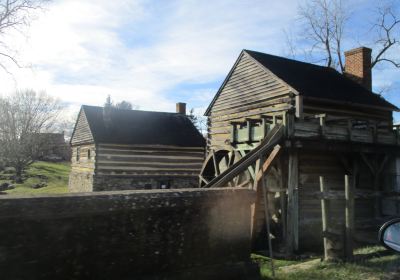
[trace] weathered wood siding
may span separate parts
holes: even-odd
[[[84,110],[81,110],[79,114],[77,122],[71,139],[71,143],[73,146],[85,143],[93,143],[94,141],[93,136],[90,129]]]
[[[373,122],[379,121],[383,124],[392,124],[393,119],[392,116],[392,111],[376,109],[374,108],[367,108],[360,106],[345,104],[346,103],[336,104],[322,101],[310,100],[304,97],[303,102],[303,111],[305,114],[309,114],[313,115],[318,114],[326,114],[331,116],[335,116],[345,118],[351,118],[369,120]]]
[[[313,247],[318,247],[317,243],[322,244],[322,237],[321,232],[322,228],[320,199],[316,196],[320,191],[319,176],[324,176],[326,186],[329,190],[344,191],[344,183],[345,169],[341,162],[338,154],[330,153],[322,153],[307,151],[301,151],[299,155],[299,232],[300,246],[304,249],[309,249]],[[355,221],[372,219],[374,215],[374,205],[372,199],[356,199],[355,204]],[[330,200],[330,223],[337,223],[341,225],[335,227],[338,231],[344,226],[345,203],[344,199]],[[372,176],[365,165],[360,160],[359,167],[358,185],[357,189],[373,190],[373,181]]]
[[[98,144],[96,174],[100,175],[115,176],[155,176],[194,177],[198,177],[204,158],[204,148],[189,148],[166,146],[129,145],[128,145]]]
[[[243,121],[247,118],[260,118],[261,115],[267,115],[282,114],[282,112],[290,109],[293,105],[294,99],[290,97],[290,90],[288,86],[283,83],[267,70],[266,70],[245,53],[243,53],[234,68],[231,75],[223,87],[212,108],[209,115],[208,136],[208,148],[226,147],[229,139],[231,130],[230,123],[233,121]]]

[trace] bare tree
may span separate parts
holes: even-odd
[[[187,116],[202,135],[206,130],[207,125],[206,122],[206,118],[200,115],[196,115],[194,111],[194,108],[190,109],[189,113]]]
[[[336,68],[341,71],[344,71],[344,66],[342,56],[342,47],[341,47],[344,29],[349,16],[342,4],[342,0],[312,0],[299,7],[299,14],[304,23],[305,30],[304,35],[304,39],[308,40],[312,44],[311,51],[317,50],[321,51],[325,54],[323,59],[328,67]]]
[[[334,68],[342,72],[344,71],[343,54],[343,50],[342,46],[345,30],[349,31],[351,28],[347,26],[350,15],[347,7],[344,7],[342,0],[312,0],[299,7],[299,14],[304,26],[304,31],[299,34],[300,39],[311,44],[310,53],[314,53],[318,51],[323,53],[322,61],[325,61],[326,66]],[[372,67],[382,62],[388,62],[396,67],[400,68],[400,61],[396,61],[390,51],[399,47],[400,33],[400,19],[395,8],[394,1],[393,4],[377,8],[377,15],[376,20],[371,29],[377,34],[377,38],[371,45],[374,55],[372,59]]]
[[[0,98],[0,157],[7,165],[15,168],[16,181],[22,181],[22,175],[27,166],[34,162],[41,150],[43,144],[39,133],[51,131],[61,111],[61,106],[58,100],[52,98],[43,93],[37,93],[31,90],[17,92],[12,96]]]
[[[378,14],[376,22],[373,27],[377,33],[377,38],[375,42],[376,50],[376,54],[372,61],[372,67],[381,62],[388,62],[395,66],[395,67],[400,68],[400,60],[396,60],[391,58],[387,56],[390,50],[400,47],[400,16],[394,11],[394,6],[387,6],[378,8],[377,13]]]
[[[11,62],[20,67],[21,66],[16,57],[16,52],[9,45],[6,41],[6,35],[13,31],[20,31],[21,33],[23,27],[29,25],[32,19],[32,11],[41,8],[44,3],[49,0],[0,0],[0,67],[8,73],[10,73],[7,68],[7,62]]]

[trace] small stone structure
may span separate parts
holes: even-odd
[[[249,261],[250,251],[250,233],[251,205],[255,199],[255,192],[245,189],[181,189],[179,190],[159,190],[104,192],[35,197],[0,197],[0,228],[5,229],[0,231],[0,263],[1,279],[178,279],[255,279],[259,273]]]

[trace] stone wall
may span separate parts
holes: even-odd
[[[244,189],[187,189],[183,190],[132,191],[85,193],[55,196],[14,198],[0,197],[0,263],[1,279],[161,279],[253,279],[258,272],[249,264],[251,205],[255,199],[254,192]]]
[[[92,192],[93,190],[93,173],[91,172],[83,172],[71,171],[69,176],[68,191],[72,193],[77,192]]]
[[[198,188],[198,177],[158,177],[154,176],[150,177],[127,177],[109,176],[95,175],[93,183],[93,191],[124,190],[132,190],[155,189],[160,189],[162,184],[172,189],[183,188]]]

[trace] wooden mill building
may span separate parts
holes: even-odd
[[[177,113],[155,112],[86,106],[82,106],[70,141],[72,149],[72,167],[69,179],[69,192],[84,192],[129,189],[176,188],[197,187],[198,175],[204,158],[205,140],[186,115],[184,103],[177,103]]]
[[[369,241],[368,232],[375,239],[377,227],[385,214],[396,214],[394,210],[389,213],[385,210],[384,198],[396,189],[395,157],[399,154],[400,137],[393,124],[392,112],[400,109],[371,91],[371,50],[363,47],[346,52],[346,72],[342,74],[333,69],[254,51],[243,50],[205,113],[208,118],[207,156],[200,175],[200,187],[239,186],[253,188],[258,192],[258,201],[254,208],[253,231],[255,247],[265,240],[265,215],[263,197],[260,188],[260,174],[265,174],[268,196],[268,207],[273,237],[272,244],[276,250],[283,249],[290,254],[298,250],[314,250],[322,247],[321,186],[328,190],[332,200],[328,203],[331,234],[341,234],[345,225],[345,202],[344,197],[345,175],[349,175],[355,201],[354,226],[356,241]],[[272,149],[271,142],[279,149]]]

